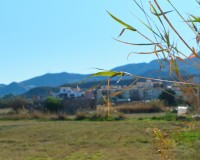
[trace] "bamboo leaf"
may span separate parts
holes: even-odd
[[[112,18],[125,27],[126,27],[126,29],[133,31],[137,31],[135,28],[122,21],[113,15],[109,12],[107,10],[107,12]]]
[[[149,15],[148,15],[143,6],[142,1],[143,0],[140,0],[141,4],[140,6],[139,3],[135,0],[134,1],[136,4],[141,10],[144,14],[149,25],[147,25],[145,24],[146,27],[151,28],[151,29],[154,34],[155,39],[156,39],[156,35],[155,37],[156,34],[159,38],[164,39],[159,28]],[[159,33],[158,33],[154,31],[152,26],[151,25],[149,20],[151,20],[151,21],[154,25]],[[140,22],[141,20],[135,16]],[[143,21],[142,23],[144,23]],[[150,3],[151,5],[151,2]]]
[[[78,85],[87,80],[93,77],[108,77],[108,79],[105,79],[108,80],[110,78],[118,76],[122,77],[125,76],[132,76],[130,73],[124,72],[108,71],[105,70],[103,71],[92,74],[84,79],[80,81],[77,83],[77,88],[78,86]],[[104,80],[100,82],[100,83],[93,87],[88,90],[90,90],[95,88],[105,82],[105,80]],[[100,70],[104,70],[102,69],[100,69],[96,68],[96,69]]]
[[[123,72],[119,71],[121,72],[106,70],[92,74],[85,79],[88,79],[94,77],[98,77],[99,76],[113,78],[111,77],[121,76],[119,77],[126,76],[131,76],[131,74],[126,72]],[[101,68],[100,70],[102,70]]]
[[[110,71],[104,71],[102,72],[98,72],[91,75],[90,77],[102,76],[109,77],[122,76],[124,76],[124,72],[120,72]]]
[[[115,40],[122,43],[130,45],[139,46],[144,46],[151,45],[160,44],[158,43],[138,43],[140,44],[136,43],[132,43],[126,42],[118,39],[112,38]]]
[[[127,59],[128,59],[130,55],[135,54],[155,54],[155,51],[151,51],[153,52],[132,52],[128,54]],[[162,50],[157,50],[156,53],[161,52],[163,53],[164,52],[168,50],[164,49]]]
[[[198,30],[195,24],[196,23],[191,21],[193,20],[190,18],[190,22],[191,22],[193,27],[196,32],[198,32]]]
[[[175,75],[179,78],[181,78],[179,70],[178,65],[176,61],[177,60],[175,60],[172,58],[171,57],[170,64],[170,75],[172,75],[172,72],[176,74]]]
[[[154,49],[154,51],[155,55],[159,58],[157,53],[156,46],[155,44]]]
[[[179,79],[180,78],[181,78],[178,65],[176,61],[177,60],[174,60],[173,67],[173,71]]]
[[[149,2],[151,7],[150,9],[151,13],[153,9],[154,14],[158,14],[157,10],[155,8],[152,4],[153,3]],[[161,16],[157,16],[157,17],[159,20],[161,24],[164,29],[165,33],[166,31],[166,30],[165,26],[160,17]],[[163,39],[164,39],[164,38],[163,37]]]
[[[159,58],[158,54],[157,53],[156,46],[155,44],[154,51],[154,52],[157,57],[159,65],[160,63],[160,68],[163,68],[164,65],[162,63]]]
[[[138,54],[155,54],[155,51],[151,51],[153,52],[132,52],[128,54],[131,54],[135,53]],[[157,50],[156,53],[161,52],[168,51],[165,49],[161,50]]]
[[[173,65],[173,59],[170,60],[170,66],[169,64],[170,70],[170,75],[172,75]]]
[[[200,23],[200,17],[195,16],[193,15],[189,15],[193,18],[190,18],[189,22],[195,22]]]
[[[170,45],[170,41],[169,34],[169,30],[168,33],[165,33],[165,37],[168,48]]]
[[[124,32],[126,28],[124,28],[121,32],[118,37],[120,37]]]
[[[160,13],[153,13],[153,12],[151,13],[157,16],[162,16],[171,12],[173,12],[173,10],[164,12],[162,13],[164,14]]]
[[[152,14],[153,14],[157,16],[162,16],[171,12],[173,12],[173,10],[167,11],[162,13],[158,13],[154,6],[150,3],[151,9],[150,9]]]
[[[151,3],[150,1],[150,6],[151,8],[150,9],[152,13],[157,14],[158,13],[154,6],[151,4]]]

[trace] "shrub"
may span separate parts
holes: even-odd
[[[87,120],[89,117],[88,113],[84,112],[77,112],[76,115],[75,120]]]
[[[63,114],[58,114],[57,119],[58,120],[67,120],[67,115]]]
[[[27,109],[30,103],[25,99],[21,97],[15,97],[15,98],[11,100],[8,102],[8,106],[14,110],[14,111],[19,112],[22,110],[26,109],[26,107]]]
[[[96,121],[105,121],[109,119],[107,114],[97,114],[95,113],[89,117],[89,120]]]
[[[110,121],[123,120],[127,118],[122,114],[116,114],[109,117],[108,116],[106,112],[101,114],[94,112],[93,113],[87,112],[78,112],[77,111],[75,120],[82,120],[97,121]]]
[[[45,102],[45,107],[47,111],[54,112],[58,112],[62,110],[63,109],[63,105],[61,104],[61,100],[57,98],[49,97],[48,97]]]

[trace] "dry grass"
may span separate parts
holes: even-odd
[[[76,159],[85,160],[102,160],[106,159],[113,160],[123,159],[148,160],[153,160],[160,159],[160,155],[155,148],[153,136],[152,136],[150,131],[154,128],[159,128],[166,131],[174,130],[178,127],[185,130],[187,129],[186,125],[180,124],[176,122],[168,122],[128,120],[124,121],[99,122],[77,121],[38,121],[32,120],[10,121],[4,121],[0,121],[0,159],[5,160],[78,160]],[[175,159],[185,159],[182,155],[183,151],[187,160],[194,160],[199,155],[193,155],[198,149],[199,141],[194,140],[193,143],[185,143],[184,139],[179,142],[177,146],[175,141],[172,150]],[[197,148],[190,148],[192,144]],[[186,153],[189,148],[191,152]]]
[[[158,102],[154,101],[156,102],[142,103],[136,103],[124,104],[116,106],[115,109],[120,112],[127,113],[155,113],[164,111],[164,107],[165,108],[163,104],[164,103]]]
[[[4,115],[13,113],[14,111],[10,108],[0,108],[0,115]]]
[[[50,112],[47,113],[39,111],[37,111],[29,112],[28,110],[24,109],[18,111],[17,113],[15,112],[11,109],[0,109],[0,120],[24,120],[22,119],[27,120],[33,119],[44,120],[63,120],[72,119],[72,118],[65,114],[63,114],[49,113]]]

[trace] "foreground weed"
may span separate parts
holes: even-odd
[[[173,156],[171,149],[172,149],[172,141],[170,137],[169,133],[159,130],[161,129],[155,128],[153,130],[152,128],[152,133],[154,140],[154,144],[153,142],[154,148],[159,155],[160,153],[160,160],[172,160]]]

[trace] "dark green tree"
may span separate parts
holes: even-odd
[[[48,97],[45,102],[45,107],[47,111],[54,112],[58,112],[62,111],[63,107],[62,102],[61,104],[61,99],[50,97]]]
[[[175,95],[176,95],[175,91],[174,91],[171,89],[166,89],[166,90],[162,92],[159,96],[159,99],[163,101],[164,101],[165,104],[171,106],[175,106],[176,104],[176,99]]]

